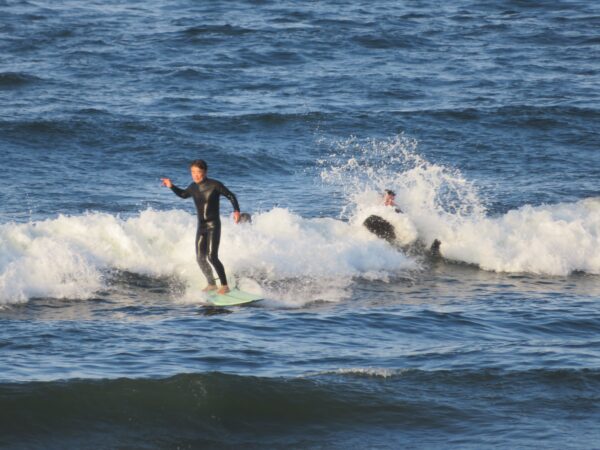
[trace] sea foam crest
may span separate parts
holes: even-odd
[[[596,251],[600,246],[600,198],[583,199],[578,202],[536,206],[526,205],[499,216],[489,215],[474,183],[466,179],[459,170],[432,163],[418,154],[416,141],[402,135],[384,140],[366,140],[352,139],[332,143],[330,155],[320,161],[322,181],[340,187],[346,198],[346,205],[342,214],[359,226],[369,214],[379,214],[395,226],[398,242],[403,245],[419,240],[428,245],[435,239],[442,241],[441,254],[451,260],[477,265],[482,269],[503,272],[523,272],[551,275],[566,275],[578,271],[600,275],[600,254]],[[397,202],[404,214],[399,214],[381,205],[383,189],[394,189],[397,194]]]
[[[124,219],[110,214],[92,213],[75,216],[61,216],[43,221],[22,224],[10,223],[0,225],[0,304],[26,301],[32,297],[89,298],[106,283],[104,272],[114,269],[160,277],[174,276],[183,281],[193,293],[206,284],[195,261],[194,244],[196,221],[195,215],[179,210],[167,211],[146,210],[136,216]],[[256,215],[252,224],[234,225],[229,218],[222,218],[223,228],[220,256],[231,278],[243,277],[261,281],[275,281],[289,279],[308,279],[324,288],[316,291],[309,289],[313,299],[335,299],[337,294],[325,292],[334,285],[343,290],[355,276],[383,279],[395,272],[415,268],[415,263],[363,229],[335,219],[305,219],[285,209],[276,208]]]
[[[594,274],[600,274],[600,255],[598,251],[600,244],[600,198],[589,198],[573,203],[564,203],[534,207],[527,205],[497,217],[480,218],[464,221],[458,226],[441,227],[438,232],[444,242],[444,255],[452,259],[475,264],[486,270],[509,272],[523,272],[554,275],[566,275],[578,271]]]

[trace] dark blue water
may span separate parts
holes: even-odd
[[[338,2],[235,1],[227,2],[44,2],[0,0],[0,401],[0,448],[540,448],[597,448],[600,413],[600,153],[600,7],[593,2],[563,1]],[[203,278],[194,261],[194,207],[159,185],[165,175],[183,187],[190,182],[188,163],[197,157],[208,160],[209,174],[236,192],[243,211],[253,213],[253,224],[233,225],[227,200],[222,202],[223,236],[220,254],[232,283],[266,298],[256,305],[218,310],[204,307]],[[371,213],[392,221],[398,239],[391,245],[371,235],[360,224]],[[381,191],[394,188],[402,215],[381,206]],[[430,258],[424,249],[439,238],[442,258]]]

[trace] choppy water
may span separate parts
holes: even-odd
[[[339,2],[234,1],[230,2],[44,2],[0,0],[0,432],[1,448],[487,448],[596,448],[600,415],[600,155],[600,7],[593,2],[562,1]],[[184,186],[189,182],[188,161],[200,157],[208,160],[210,175],[228,185],[254,219],[251,225],[233,226],[226,201],[222,206],[224,226],[221,256],[231,279],[241,287],[265,295],[264,303],[219,313],[203,308],[200,290],[204,283],[193,258],[194,208],[159,185],[163,175]],[[373,237],[360,224],[373,212],[394,222],[398,239],[396,248]],[[443,261],[397,247],[429,243],[440,238]],[[380,206],[380,191],[396,189],[402,216]]]

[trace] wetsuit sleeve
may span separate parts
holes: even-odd
[[[227,198],[231,203],[234,211],[239,212],[240,210],[238,202],[236,196],[227,188],[221,183],[218,184],[219,193]]]
[[[191,195],[189,191],[189,187],[185,189],[182,189],[178,187],[173,184],[171,188],[172,191],[178,196],[185,199],[190,197]]]

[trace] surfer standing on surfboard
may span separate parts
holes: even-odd
[[[197,211],[198,219],[198,224],[195,243],[197,261],[209,285],[202,290],[207,291],[217,290],[217,294],[225,294],[229,292],[224,266],[218,258],[218,252],[221,233],[220,210],[220,195],[225,196],[232,204],[234,211],[233,215],[235,224],[240,221],[240,208],[235,195],[224,186],[221,182],[207,177],[207,163],[201,159],[193,161],[190,165],[190,170],[193,181],[185,190],[174,185],[169,178],[162,178],[163,185],[169,188],[178,196],[185,199],[193,197]],[[216,272],[221,284],[221,288],[217,287],[212,267]]]

